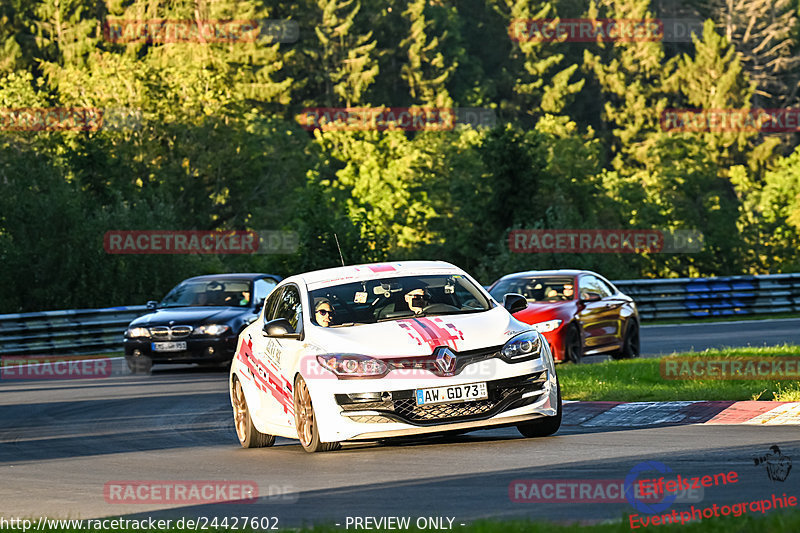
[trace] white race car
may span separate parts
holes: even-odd
[[[296,275],[283,280],[268,297],[258,318],[241,332],[230,372],[230,391],[237,434],[243,448],[271,446],[277,436],[299,439],[306,452],[336,450],[342,441],[372,440],[429,433],[460,432],[514,424],[525,437],[546,436],[559,430],[562,414],[561,394],[552,354],[540,333],[510,315],[527,305],[523,295],[506,294],[501,306],[476,281],[459,268],[444,262],[415,261],[341,267]]]

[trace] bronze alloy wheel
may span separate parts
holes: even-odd
[[[256,429],[252,421],[242,386],[240,380],[234,375],[232,385],[232,403],[233,407],[234,423],[238,439],[243,447],[250,448],[272,446],[275,441],[275,436],[262,433]]]
[[[295,413],[298,435],[304,448],[308,448],[311,444],[313,438],[314,420],[314,414],[309,391],[304,380],[301,377],[298,382],[297,390],[297,404]]]
[[[305,381],[299,374],[295,380],[294,395],[295,421],[298,437],[304,449],[309,453],[337,450],[340,446],[338,442],[322,443],[320,439],[317,427],[315,415],[310,393]]]
[[[235,428],[240,442],[244,442],[246,438],[246,426],[249,415],[246,402],[240,381],[236,378],[234,385],[233,404]]]

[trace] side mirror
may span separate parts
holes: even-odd
[[[295,331],[288,319],[284,318],[277,318],[263,324],[263,332],[270,337],[291,338],[300,339],[300,334],[295,332]]]
[[[587,291],[582,295],[581,300],[587,302],[593,302],[598,301],[602,299],[602,297],[600,294],[593,292],[589,292]]]
[[[517,293],[506,293],[504,297],[503,305],[505,309],[507,309],[509,313],[513,314],[518,312],[527,308],[527,302],[526,298],[522,295]]]
[[[260,311],[263,306],[265,302],[266,298],[262,298],[257,301],[256,301],[254,306],[257,311]]]
[[[146,302],[146,308],[149,310],[153,310],[157,309],[158,305],[158,302],[153,300]]]

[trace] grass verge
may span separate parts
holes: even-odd
[[[577,365],[567,364],[560,365],[557,369],[564,399],[587,401],[623,401],[726,400],[757,400],[800,401],[800,383],[792,380],[673,380],[662,378],[660,371],[661,358],[655,359],[636,359]],[[800,346],[784,345],[773,347],[758,347],[736,348],[677,354],[681,356],[725,358],[791,356],[800,357]]]

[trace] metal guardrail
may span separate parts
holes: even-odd
[[[614,282],[619,289],[635,299],[642,319],[691,319],[711,317],[800,312],[800,273],[774,275],[695,278],[624,280]],[[123,331],[131,320],[146,313],[146,305],[94,309],[72,310],[0,315],[0,356],[54,354],[92,354],[122,350]]]
[[[640,316],[643,320],[664,319],[689,319],[746,315],[800,312],[800,272],[790,274],[737,276],[706,278],[687,278],[614,281],[617,287],[636,301]]]
[[[93,354],[122,350],[123,334],[129,322],[147,312],[146,305],[93,309],[70,310],[0,315],[0,356],[54,354],[58,355],[77,354]]]

